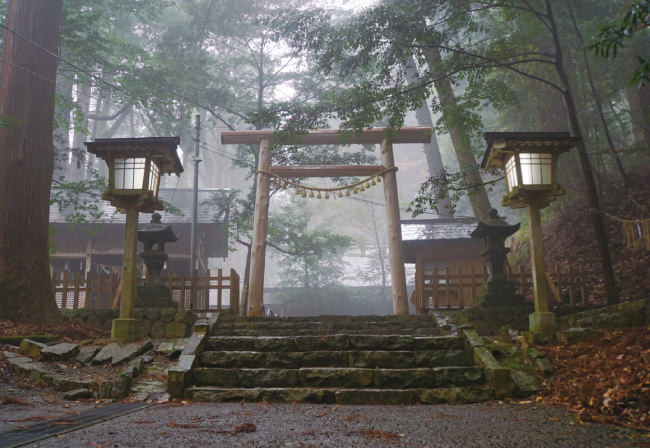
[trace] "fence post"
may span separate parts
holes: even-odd
[[[63,284],[62,288],[63,292],[62,299],[62,304],[61,308],[63,309],[67,309],[67,299],[69,283],[69,273],[66,271],[64,271],[63,276]]]
[[[92,288],[92,279],[90,271],[87,271],[85,274],[84,297],[84,299],[82,305],[83,308],[90,308],[90,296]]]
[[[476,284],[477,280],[473,264],[471,267],[470,265],[470,285],[471,291],[470,289],[471,299],[472,301],[471,306],[474,306],[474,302],[476,297]]]
[[[234,310],[236,315],[239,315],[240,308],[239,297],[239,277],[235,270],[231,268],[230,271],[230,307]]]
[[[438,276],[438,267],[434,266],[432,269],[433,282],[432,286],[433,290],[434,309],[439,309],[438,292],[439,281]]]
[[[211,273],[210,269],[206,269],[204,289],[204,297],[202,309],[206,309],[205,310],[209,309],[210,286],[210,277]]]
[[[463,283],[463,279],[462,266],[459,265],[457,269],[458,271],[458,280],[459,278],[458,289],[459,309],[464,309],[464,304]]]
[[[73,305],[73,309],[78,309],[79,300],[80,286],[80,272],[76,270],[75,277],[74,290]]]
[[[186,309],[186,274],[184,270],[181,273],[181,283],[179,307],[182,311]]]
[[[222,269],[218,269],[217,278],[217,286],[218,284],[217,293],[217,308],[220,312],[222,309],[222,298],[223,278]]]
[[[109,276],[109,287],[107,300],[107,304],[106,308],[110,308],[114,297],[116,292],[116,286],[114,285],[116,277],[114,272],[111,269],[111,272]]]
[[[580,289],[582,297],[582,305],[585,306],[587,298],[584,286],[585,284],[585,277],[584,277],[582,265],[579,266],[580,282]]]

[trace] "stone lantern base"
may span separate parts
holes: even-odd
[[[557,324],[556,317],[555,313],[549,312],[535,312],[529,315],[529,328],[530,332],[535,333],[544,332],[551,333],[557,331]]]
[[[516,289],[512,282],[505,279],[492,279],[487,282],[487,291],[484,295],[484,300],[480,305],[485,307],[492,306],[520,306],[524,305],[524,300],[522,295],[515,293]]]
[[[174,308],[178,309],[178,304],[171,299],[171,292],[168,286],[161,283],[146,283],[139,286],[137,290],[137,296],[134,301],[134,308]]]
[[[131,342],[140,339],[139,329],[137,320],[132,318],[120,318],[112,320],[111,336],[111,340],[122,343],[123,342]]]

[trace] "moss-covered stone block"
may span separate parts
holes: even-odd
[[[161,309],[161,320],[164,322],[173,322],[177,311],[177,309],[167,307],[169,308],[165,308]]]
[[[39,357],[41,354],[41,350],[47,347],[45,344],[37,342],[33,340],[25,338],[20,344],[19,349],[19,353],[35,358]]]
[[[165,329],[165,338],[184,338],[187,331],[188,326],[182,323],[174,322],[167,322]]]
[[[166,323],[162,321],[157,321],[152,323],[150,331],[150,336],[155,339],[159,339],[164,337],[165,333]]]
[[[111,340],[118,342],[130,342],[140,338],[138,327],[139,324],[137,320],[126,318],[113,319],[111,330]]]

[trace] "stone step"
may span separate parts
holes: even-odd
[[[339,334],[335,335],[299,336],[262,336],[258,337],[242,336],[214,336],[207,339],[206,351],[246,351],[269,352],[289,352],[359,350],[413,350],[417,351],[428,350],[460,350],[464,349],[462,338],[450,336],[381,335],[358,335]]]
[[[299,336],[314,335],[337,334],[358,334],[381,335],[440,335],[438,328],[413,328],[393,329],[389,328],[379,329],[358,329],[341,331],[336,329],[266,329],[262,330],[248,329],[224,329],[216,326],[213,333],[217,335],[230,336]]]
[[[242,369],[198,368],[193,371],[193,384],[197,386],[214,386],[224,388],[267,388],[271,387],[348,388],[403,389],[421,388],[462,387],[472,385],[480,385],[484,383],[484,376],[481,367],[439,367],[437,368],[389,369],[346,368],[311,368],[289,369]]]
[[[205,367],[232,368],[245,368],[249,369],[264,368],[294,369],[309,367],[347,367],[370,368],[419,368],[472,366],[474,362],[471,351],[459,350],[403,351],[340,350],[338,351],[280,352],[234,351],[205,351],[200,356],[200,366]]]
[[[219,322],[291,322],[295,323],[316,322],[410,322],[432,322],[431,316],[409,315],[362,315],[358,316],[338,315],[304,316],[276,317],[256,316],[246,317],[227,314],[219,315]]]
[[[382,330],[386,329],[395,330],[400,330],[404,328],[436,328],[432,321],[400,322],[386,321],[378,322],[283,322],[229,322],[217,324],[216,329],[217,332],[228,330],[300,330],[327,331],[334,330],[343,333],[349,330]]]
[[[319,388],[222,388],[210,386],[200,387],[195,386],[185,390],[185,398],[193,401],[212,402],[254,402],[301,403],[355,405],[402,405],[425,404],[455,404],[486,401],[494,397],[493,391],[485,387],[463,387],[428,389],[353,389]]]

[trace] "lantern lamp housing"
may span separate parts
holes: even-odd
[[[97,139],[92,142],[85,142],[88,152],[96,155],[107,163],[109,175],[109,186],[102,197],[118,208],[123,209],[134,207],[140,211],[150,213],[154,211],[163,209],[162,203],[157,199],[161,174],[173,174],[180,175],[183,171],[176,149],[180,141],[180,137],[148,137],[142,138]]]
[[[559,155],[576,146],[581,139],[577,137],[571,137],[568,132],[485,132],[484,137],[488,146],[482,162],[482,169],[498,168],[504,170],[506,185],[506,193],[501,204],[513,208],[521,208],[532,202],[544,207],[555,200],[556,196],[564,194],[564,189],[557,184],[557,162]]]

